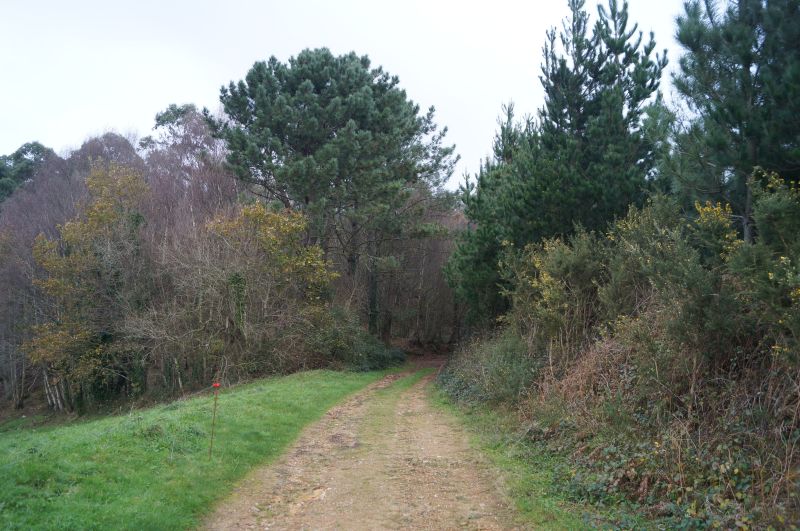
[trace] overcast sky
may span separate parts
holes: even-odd
[[[514,100],[518,114],[533,113],[542,105],[542,91],[537,77],[546,29],[561,22],[567,14],[566,0],[402,1],[353,0],[174,1],[162,0],[116,1],[0,0],[0,155],[12,152],[26,141],[37,140],[61,153],[78,147],[87,137],[109,131],[142,136],[149,133],[156,113],[171,103],[193,103],[216,110],[220,85],[243,78],[252,63],[273,55],[284,61],[305,48],[327,47],[337,54],[353,51],[369,55],[374,64],[397,76],[410,97],[423,107],[436,106],[438,123],[449,128],[448,138],[462,158],[451,185],[466,171],[473,173],[489,151],[502,103]],[[673,38],[675,17],[682,11],[682,0],[630,0],[630,16],[645,32],[654,31],[659,50],[666,48],[673,69],[680,51]],[[669,93],[669,76],[665,76],[663,88]],[[587,0],[593,14],[597,0]]]

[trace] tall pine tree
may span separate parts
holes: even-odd
[[[571,232],[576,223],[588,229],[603,229],[609,221],[624,213],[629,205],[641,202],[648,175],[654,165],[653,146],[643,131],[645,111],[659,85],[662,71],[666,64],[665,56],[652,57],[655,46],[652,34],[645,45],[636,25],[629,25],[627,3],[610,0],[607,9],[600,5],[598,19],[591,32],[583,0],[569,0],[571,15],[557,41],[554,29],[549,34],[545,46],[541,80],[545,93],[545,106],[540,110],[538,124],[539,152],[523,161],[528,164],[515,183],[518,189],[509,199],[509,209],[516,218],[526,221],[524,234],[512,239],[518,244]]]
[[[731,203],[747,240],[753,240],[752,199],[747,183],[756,165],[775,172],[790,180],[800,179],[800,29],[800,0],[734,0],[720,10],[715,2],[693,0],[685,3],[685,12],[678,20],[677,38],[686,52],[680,60],[680,71],[674,78],[676,87],[696,117],[677,139],[682,154],[688,161],[677,175],[679,187],[692,198],[721,200]]]
[[[324,48],[304,51],[283,64],[274,57],[254,64],[244,79],[222,88],[220,98],[227,119],[220,121],[210,120],[218,135],[226,141],[229,150],[228,163],[240,179],[253,185],[251,190],[288,208],[301,210],[309,217],[309,241],[318,244],[353,277],[360,267],[368,269],[367,301],[370,329],[378,331],[378,269],[386,257],[387,242],[420,234],[420,210],[432,201],[455,165],[454,147],[443,145],[446,130],[437,130],[432,107],[424,114],[399,86],[398,78],[370,65],[369,58],[351,53],[337,57]]]
[[[655,43],[652,35],[645,44],[635,24],[628,23],[628,3],[609,0],[608,6],[599,8],[597,21],[592,28],[584,0],[569,0],[571,15],[558,34],[555,29],[548,32],[540,79],[546,96],[536,122],[529,120],[517,126],[508,112],[495,141],[495,156],[478,174],[476,183],[463,188],[465,212],[471,223],[470,229],[463,235],[448,267],[449,278],[457,293],[470,307],[474,316],[489,318],[506,307],[498,263],[504,247],[517,248],[542,239],[571,233],[577,224],[589,229],[600,229],[627,210],[628,206],[642,201],[655,161],[656,146],[651,135],[645,134],[645,126],[651,101],[658,88],[667,57],[654,55]]]
[[[558,34],[555,29],[548,31],[540,79],[545,93],[545,102],[536,122],[516,128],[516,142],[495,142],[509,153],[483,168],[475,185],[464,189],[466,213],[472,223],[471,233],[464,235],[450,265],[450,278],[457,292],[471,304],[474,313],[488,317],[487,313],[504,306],[496,300],[500,295],[498,260],[501,245],[513,244],[516,249],[544,238],[570,234],[578,224],[590,230],[602,229],[616,217],[624,214],[629,205],[641,202],[655,163],[655,145],[645,129],[648,108],[659,85],[666,58],[653,53],[655,48],[653,36],[645,43],[636,25],[629,24],[627,3],[609,0],[607,7],[599,6],[597,22],[592,28],[584,0],[569,0],[571,15]],[[513,124],[504,123],[501,127],[500,140],[506,131],[515,131]]]
[[[517,156],[524,156],[523,144],[533,138],[529,127],[524,127],[514,121],[514,110],[513,103],[503,107],[503,116],[498,122],[499,130],[494,139],[492,156],[483,162],[474,182],[467,179],[459,191],[465,214],[469,221],[469,228],[460,234],[457,247],[446,267],[445,271],[448,281],[455,291],[457,298],[466,304],[470,321],[477,322],[501,313],[507,309],[507,302],[500,293],[502,282],[497,265],[503,252],[502,243],[507,236],[506,231],[514,223],[501,223],[504,213],[502,196],[509,183]]]

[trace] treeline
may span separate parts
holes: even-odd
[[[473,329],[486,331],[461,349],[439,378],[446,391],[461,401],[513,407],[519,413],[521,434],[564,456],[571,464],[555,482],[571,496],[603,503],[629,502],[674,528],[781,528],[800,523],[800,362],[800,121],[800,3],[792,0],[740,0],[721,5],[691,0],[677,21],[676,34],[684,52],[672,81],[681,98],[673,107],[665,104],[657,90],[666,61],[628,20],[627,7],[612,0],[600,7],[593,27],[582,0],[570,0],[571,15],[560,31],[547,34],[541,79],[547,100],[536,117],[516,122],[510,105],[501,121],[493,156],[461,191],[470,228],[461,237],[446,271],[456,293],[468,307]]]
[[[399,81],[354,53],[338,57],[321,49],[304,51],[285,64],[273,59],[255,64],[244,80],[222,88],[219,116],[190,105],[172,105],[156,116],[154,134],[135,143],[113,132],[90,140],[64,158],[35,142],[0,160],[5,198],[0,207],[0,385],[10,407],[45,401],[55,410],[80,411],[128,400],[172,396],[207,386],[214,381],[237,381],[263,375],[326,366],[372,369],[401,361],[404,353],[390,346],[395,337],[422,344],[448,341],[456,329],[456,310],[440,269],[452,247],[450,233],[461,224],[453,198],[441,188],[456,160],[433,120],[433,109],[423,114],[399,87]]]

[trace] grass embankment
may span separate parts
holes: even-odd
[[[320,417],[338,401],[381,377],[385,372],[356,373],[325,371],[312,371],[243,385],[220,392],[213,458],[209,460],[208,451],[213,398],[210,394],[124,415],[57,427],[4,431],[0,436],[0,529],[56,528],[65,529],[183,529],[191,527],[254,466],[273,460],[296,438],[303,427]]]
[[[650,524],[624,508],[600,508],[571,500],[566,489],[559,487],[557,478],[570,474],[570,465],[566,456],[556,455],[520,433],[519,421],[510,414],[481,405],[457,405],[440,388],[431,392],[433,404],[454,414],[473,436],[473,442],[503,474],[509,493],[524,521],[537,529],[551,529],[580,530],[590,528],[646,529]]]

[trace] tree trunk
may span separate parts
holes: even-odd
[[[752,215],[752,194],[751,187],[748,182],[746,186],[746,192],[745,209],[742,217],[743,229],[743,237],[745,242],[751,245],[754,241],[755,236],[754,231],[754,225]]]
[[[423,252],[421,265],[420,266],[419,280],[417,289],[416,312],[415,322],[413,336],[415,341],[421,344],[425,334],[422,332],[423,294],[427,257],[427,253]]]
[[[383,316],[381,320],[380,326],[381,332],[381,339],[387,346],[390,344],[392,335],[391,333],[392,327],[392,315],[391,310],[387,308],[383,313]]]
[[[368,306],[367,310],[368,316],[368,325],[369,333],[375,336],[379,335],[378,334],[379,308],[378,299],[378,283],[375,259],[373,255],[370,259],[370,264],[368,270]]]
[[[17,409],[22,409],[24,405],[24,392],[26,372],[26,361],[24,356],[20,356],[19,371],[17,369],[16,362],[12,368],[12,371],[14,379],[12,392],[14,407]]]

